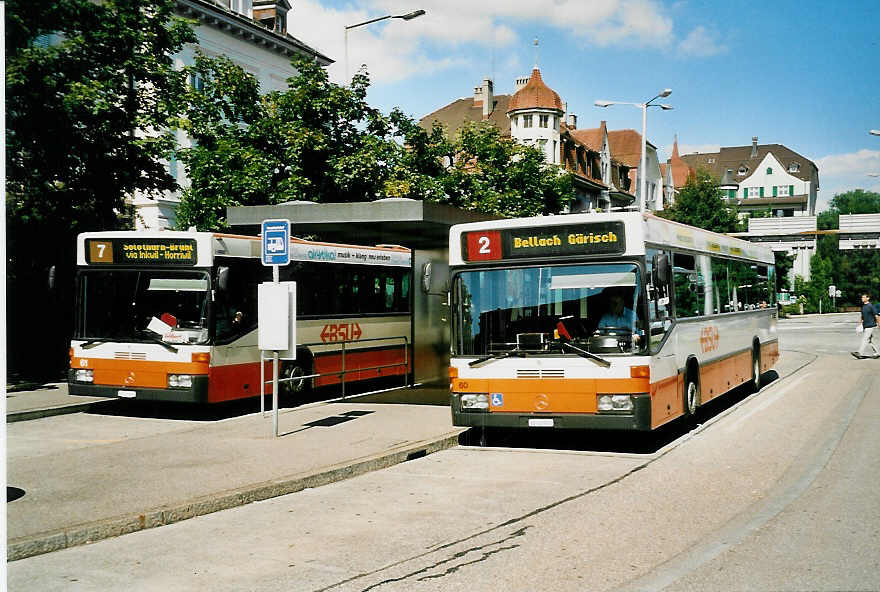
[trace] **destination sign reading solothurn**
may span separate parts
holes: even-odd
[[[110,238],[106,239],[86,239],[86,256],[88,264],[123,265],[195,265],[197,261],[197,251],[195,239],[160,238],[150,239],[124,238]]]
[[[603,222],[599,223],[533,228],[522,228],[478,231],[462,234],[462,247],[466,261],[490,261],[515,258],[525,258],[622,253],[626,250],[624,224],[621,222]]]

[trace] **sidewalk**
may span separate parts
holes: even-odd
[[[74,396],[68,395],[68,386],[66,382],[42,384],[32,390],[7,391],[6,398],[6,419],[7,423],[22,421],[62,414],[82,412],[91,409],[95,404],[108,403],[113,400],[101,397]]]
[[[279,412],[279,438],[272,437],[272,414],[256,414],[217,421],[170,421],[120,415],[83,414],[55,417],[7,425],[7,485],[23,490],[25,495],[7,504],[8,561],[158,526],[352,477],[457,445],[461,428],[451,427],[449,407],[436,405],[389,404],[355,401],[316,403]],[[36,412],[39,404],[54,409],[95,403],[66,395],[59,384],[57,389],[44,389],[8,399],[8,415]],[[442,386],[415,388],[415,399],[443,400]]]

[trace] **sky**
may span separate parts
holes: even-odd
[[[820,188],[817,212],[825,210],[833,195],[858,188],[880,192],[880,163],[880,136],[869,135],[870,129],[880,129],[880,0],[661,1],[656,0],[292,0],[287,32],[336,61],[328,68],[332,80],[341,83],[364,64],[371,79],[368,102],[386,113],[395,107],[418,119],[459,98],[470,96],[485,77],[493,79],[495,94],[511,94],[516,77],[528,76],[537,61],[543,79],[578,117],[578,128],[596,128],[604,118],[609,129],[641,129],[641,109],[630,106],[594,107],[596,99],[643,103],[669,87],[673,93],[663,101],[674,110],[648,109],[646,138],[658,148],[662,162],[669,157],[677,134],[680,154],[717,151],[721,146],[747,146],[756,135],[760,144],[782,144],[818,165]],[[389,19],[349,30],[347,44],[344,27],[386,15],[401,15],[422,8],[427,14],[413,20]]]

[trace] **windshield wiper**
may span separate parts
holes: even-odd
[[[519,350],[510,350],[510,351],[494,354],[490,354],[469,362],[469,367],[480,367],[490,362],[516,356],[517,357],[526,357],[526,352]]]
[[[612,364],[610,362],[598,356],[564,341],[559,341],[560,345],[568,348],[575,353],[596,363],[605,368],[609,368]]]
[[[104,338],[98,338],[96,339],[92,339],[88,340],[80,346],[83,349],[90,349],[99,345],[103,343],[113,342],[115,340]]]
[[[179,349],[165,342],[160,338],[152,336],[145,330],[141,330],[140,333],[149,340],[162,346],[169,351],[173,353],[177,353]]]

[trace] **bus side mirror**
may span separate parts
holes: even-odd
[[[217,277],[217,287],[220,292],[224,292],[228,290],[229,276],[229,268],[224,266],[218,268]]]
[[[655,254],[652,258],[652,283],[656,286],[661,286],[666,285],[669,279],[669,265],[668,256],[665,254]]]

